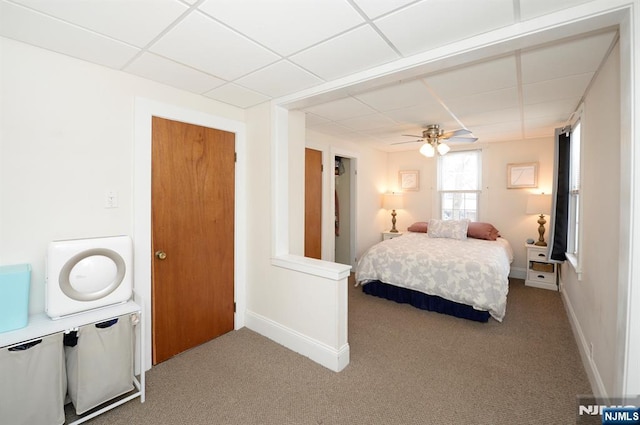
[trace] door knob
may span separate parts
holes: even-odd
[[[155,252],[155,256],[160,260],[162,260],[166,259],[167,256],[165,252],[161,250],[159,250]]]

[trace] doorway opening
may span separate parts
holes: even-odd
[[[355,158],[339,155],[334,155],[333,159],[334,167],[333,185],[334,189],[333,197],[334,237],[334,249],[333,256],[336,263],[346,264],[355,267],[355,238],[356,233],[355,229],[356,205],[355,197],[356,191],[356,162]]]

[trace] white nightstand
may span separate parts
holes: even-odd
[[[403,235],[403,232],[394,232],[386,231],[382,233],[382,238],[383,242],[385,240],[392,239],[396,237],[399,237]]]
[[[547,257],[547,247],[543,247],[530,244],[526,244],[527,254],[527,274],[525,282],[526,286],[534,287],[552,290],[558,290],[557,283],[557,264],[550,262]]]

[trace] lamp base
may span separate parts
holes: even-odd
[[[395,209],[393,209],[391,214],[392,218],[392,227],[390,231],[392,233],[398,233],[398,231],[396,228],[396,214],[397,216]]]
[[[545,229],[544,224],[546,224],[546,221],[544,217],[544,214],[540,214],[538,222],[539,226],[538,230],[539,234],[539,238],[538,241],[536,241],[534,245],[539,246],[547,246],[547,244],[544,238]]]

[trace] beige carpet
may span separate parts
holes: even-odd
[[[525,287],[522,280],[512,280],[505,322],[478,323],[426,311],[363,294],[360,288],[349,287],[349,339],[352,360],[344,371],[335,373],[247,329],[232,332],[162,363],[147,373],[147,402],[133,400],[92,420],[92,424],[468,424],[576,424],[576,396],[591,392],[558,292]]]

